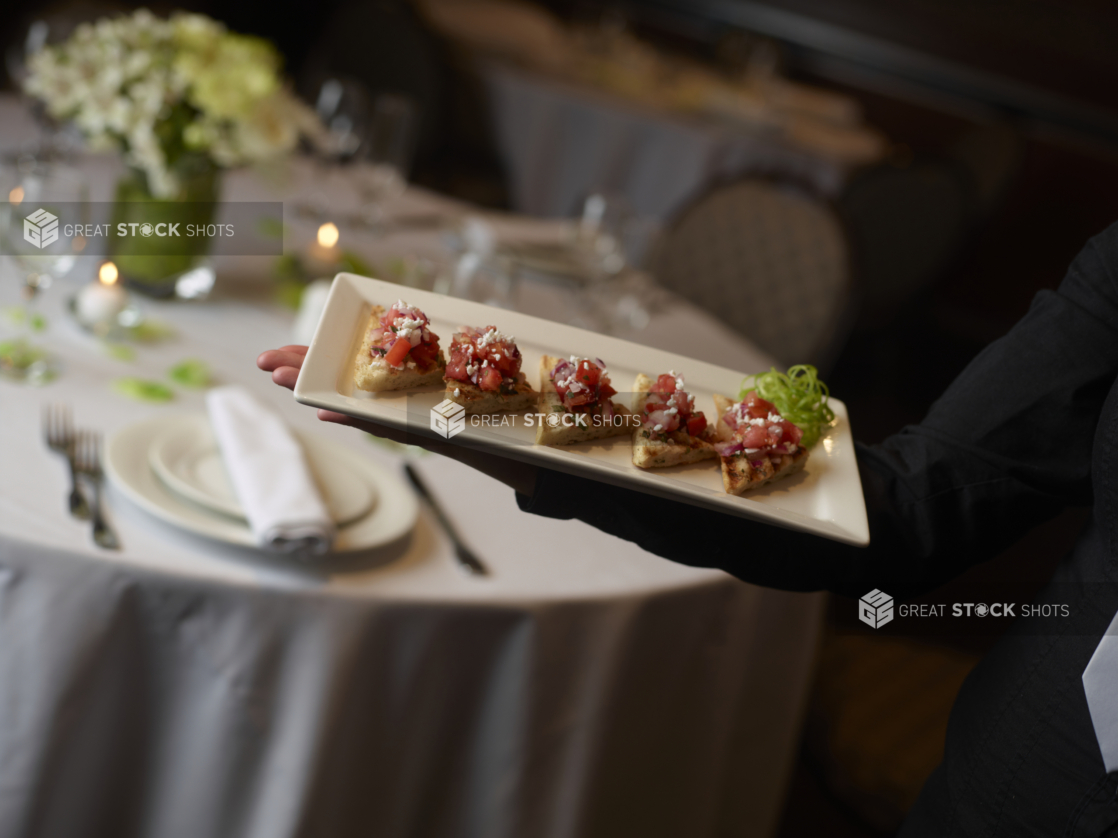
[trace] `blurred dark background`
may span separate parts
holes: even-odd
[[[743,37],[775,43],[787,77],[843,91],[861,102],[867,122],[887,135],[891,148],[883,161],[853,177],[835,206],[864,236],[854,241],[863,305],[827,377],[833,392],[847,403],[858,438],[875,442],[922,417],[934,399],[980,349],[1020,319],[1038,290],[1055,287],[1084,241],[1118,219],[1118,8],[1101,0],[826,0],[641,0],[610,6],[578,0],[551,0],[546,5],[563,20],[621,13],[635,34],[668,48],[714,64]],[[885,637],[858,632],[854,602],[833,597],[817,687],[782,835],[878,835],[892,831],[937,758],[948,709],[962,680],[996,635]],[[223,20],[231,29],[265,36],[277,45],[296,84],[307,87],[319,67],[376,80],[381,90],[406,92],[422,104],[423,123],[413,171],[413,181],[491,207],[507,207],[508,187],[487,126],[481,92],[455,48],[426,25],[421,11],[408,2],[275,1],[268,4],[200,2],[148,5],[157,12],[186,7]],[[924,599],[928,602],[1029,600],[1070,545],[1085,515],[1073,510],[1046,524],[1036,536]],[[51,5],[40,4],[23,16],[9,13],[0,20],[0,41],[9,46]],[[66,4],[66,9],[108,9],[126,6]]]

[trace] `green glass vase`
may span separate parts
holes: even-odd
[[[152,195],[146,175],[140,170],[129,170],[117,184],[111,220],[111,256],[126,286],[148,296],[162,298],[175,296],[177,280],[193,270],[209,253],[212,238],[207,235],[184,235],[187,230],[205,230],[215,217],[220,188],[220,171],[211,161],[203,157],[188,157],[180,160],[173,170],[179,181],[179,190],[173,198],[157,198]],[[162,230],[177,222],[179,235],[172,238],[146,234],[150,230]],[[132,231],[130,235],[119,235],[121,223]]]

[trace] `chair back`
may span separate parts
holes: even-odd
[[[785,365],[811,362],[825,372],[831,366],[850,323],[852,306],[850,246],[841,220],[829,204],[795,188],[760,179],[746,179],[714,190],[684,210],[664,235],[651,259],[651,270],[661,284],[714,314]]]

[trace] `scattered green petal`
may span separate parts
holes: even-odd
[[[103,344],[106,354],[118,361],[127,362],[131,362],[135,360],[135,352],[134,348],[125,344],[111,342],[107,342]]]
[[[171,379],[182,386],[196,388],[203,388],[209,386],[212,380],[210,369],[206,362],[196,359],[187,359],[172,367],[168,374]]]
[[[145,319],[138,324],[132,327],[128,331],[129,336],[135,341],[143,343],[154,343],[174,336],[176,331],[168,325],[151,319]]]
[[[139,401],[158,403],[174,400],[174,393],[170,388],[159,382],[129,377],[117,379],[112,382],[112,389],[120,395]]]
[[[36,313],[31,315],[29,323],[30,327],[33,331],[42,331],[46,329],[47,325],[47,320],[43,315]]]
[[[9,321],[15,325],[23,325],[27,320],[27,311],[21,306],[7,306],[2,309],[3,314]]]
[[[30,344],[24,339],[8,340],[0,343],[0,369],[11,371],[19,371],[28,369],[37,362],[45,359],[47,355],[45,351]]]

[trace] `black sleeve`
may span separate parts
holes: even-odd
[[[748,582],[791,590],[826,589],[855,597],[877,587],[897,596],[909,596],[933,589],[973,564],[993,557],[1033,527],[1070,505],[1088,505],[1091,500],[1091,454],[1100,412],[1118,372],[1118,223],[1090,241],[1074,262],[1058,290],[1038,293],[1027,315],[1008,334],[982,351],[936,403],[920,425],[908,427],[877,446],[857,446],[857,456],[869,518],[871,545],[858,548],[551,471],[542,472],[533,497],[517,496],[522,510],[555,518],[577,518],[661,556],[690,565],[720,568]]]

